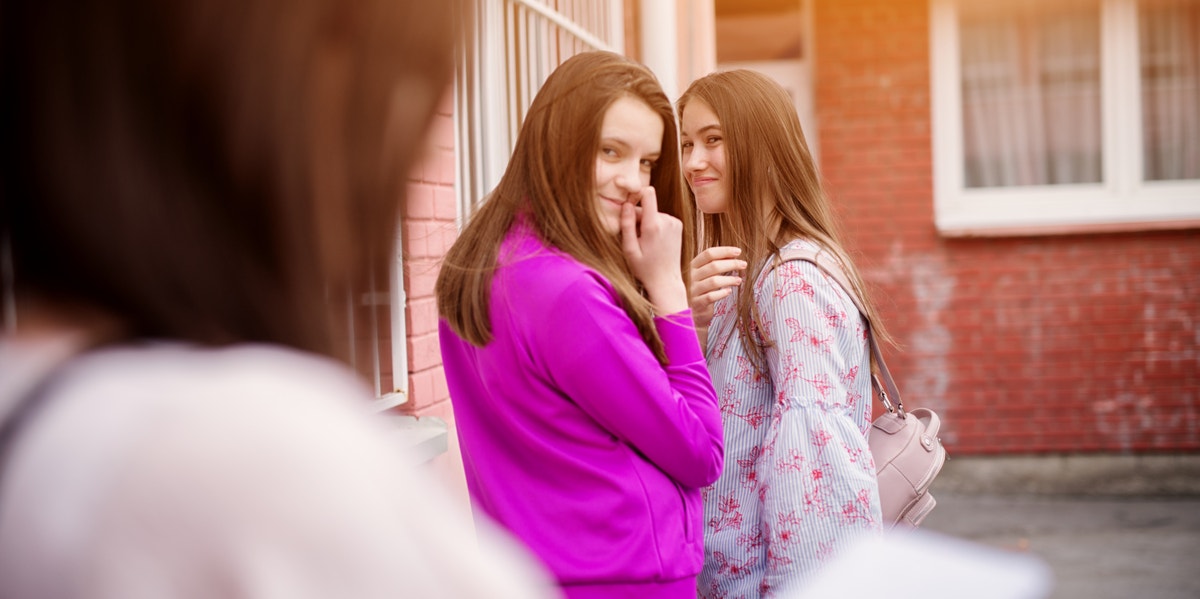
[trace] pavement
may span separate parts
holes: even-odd
[[[1041,559],[1052,574],[1048,599],[1200,599],[1200,455],[1172,455],[1168,456],[1078,456],[951,459],[931,489],[938,503],[921,528],[976,544]]]

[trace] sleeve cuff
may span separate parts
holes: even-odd
[[[665,351],[670,365],[678,365],[706,361],[700,346],[690,308],[676,313],[654,317],[654,325],[663,342]]]

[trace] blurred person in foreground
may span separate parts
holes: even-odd
[[[647,68],[610,52],[584,52],[559,64],[536,95],[519,132],[513,156],[498,186],[482,204],[448,254],[437,283],[442,351],[473,503],[523,541],[545,562],[569,598],[693,598],[703,556],[700,487],[715,481],[722,467],[721,416],[690,313],[682,248],[691,246],[691,206],[683,192],[674,113],[659,83]]]
[[[331,298],[346,297],[390,251],[406,176],[420,157],[430,119],[452,76],[454,28],[447,3],[388,0],[207,0],[196,2],[100,0],[1,1],[0,6],[0,98],[4,153],[0,181],[0,225],[5,319],[0,358],[0,598],[318,597],[538,597],[549,592],[535,563],[484,523],[477,543],[470,524],[410,462],[371,410],[368,389],[336,356]]]

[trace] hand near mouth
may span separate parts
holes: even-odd
[[[635,206],[635,202],[628,202],[621,209],[621,242],[623,251],[634,275],[642,284],[657,314],[673,314],[688,308],[688,294],[682,278],[681,259],[683,225],[680,220],[668,214],[658,212],[656,194],[653,187],[647,186],[640,191],[640,206]]]

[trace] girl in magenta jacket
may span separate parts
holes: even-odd
[[[723,438],[718,404],[692,322],[682,247],[692,247],[692,207],[682,187],[677,132],[670,102],[649,70],[616,54],[590,51],[567,60],[550,76],[533,101],[503,179],[471,219],[445,260],[437,285],[441,346],[473,505],[522,539],[550,568],[568,597],[695,597],[695,579],[703,564],[703,528],[700,488],[715,481],[722,469]]]

